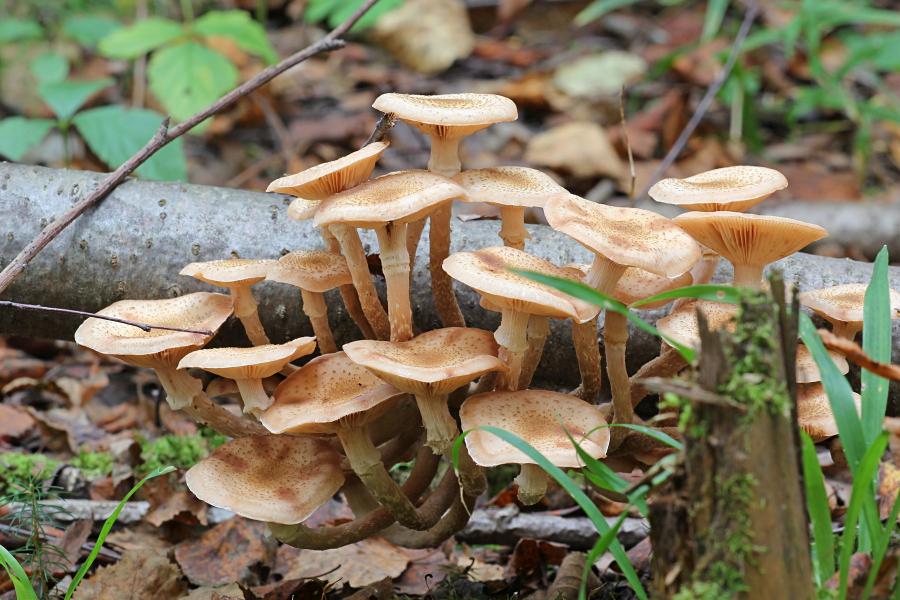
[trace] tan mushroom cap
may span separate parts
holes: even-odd
[[[205,345],[231,314],[233,309],[232,299],[227,295],[204,292],[198,292],[174,298],[157,300],[124,300],[116,302],[101,310],[97,314],[145,323],[182,328],[212,331],[211,335],[155,329],[146,332],[137,327],[105,320],[90,318],[84,321],[75,332],[74,339],[80,345],[106,355],[113,356],[132,365],[151,368],[170,367],[174,369],[184,355]]]
[[[598,314],[599,309],[595,306],[513,272],[509,268],[534,271],[553,276],[573,279],[573,270],[558,267],[549,262],[511,247],[493,247],[471,252],[457,252],[443,261],[443,268],[453,278],[471,287],[486,297],[490,305],[500,308],[507,308],[533,315],[575,319],[579,323],[588,321]]]
[[[812,438],[816,442],[838,435],[838,429],[825,389],[821,383],[810,383],[797,385],[797,413],[798,423],[801,429],[809,434]],[[861,412],[861,398],[859,394],[853,393],[854,402],[858,412]]]
[[[658,202],[676,205],[686,209],[701,211],[711,211],[726,210],[741,212],[761,202],[775,192],[788,186],[787,180],[780,172],[769,168],[753,166],[735,166],[710,170],[684,179],[673,178],[663,179],[652,186],[647,193]]]
[[[312,251],[295,251],[282,256],[268,271],[267,280],[288,284],[308,291],[322,293],[343,285],[352,284],[352,278],[344,257],[340,254],[319,250]]]
[[[451,327],[429,331],[404,342],[361,340],[345,344],[342,349],[352,361],[368,369],[381,379],[408,393],[448,394],[488,372],[506,370],[506,365],[497,357],[498,345],[492,332],[473,328]]]
[[[673,278],[689,271],[701,257],[700,247],[691,237],[669,219],[651,211],[633,208],[617,207],[594,203],[573,195],[549,200],[543,210],[551,227],[568,235],[592,251],[620,265],[636,267],[655,274]]]
[[[420,95],[388,93],[378,97],[372,105],[375,109],[385,113],[391,113],[429,135],[448,138],[466,136],[496,123],[516,120],[518,116],[516,105],[511,99],[499,95],[471,93],[436,95]]]
[[[392,401],[404,393],[378,378],[365,368],[351,361],[343,351],[315,358],[293,373],[275,389],[274,402],[263,414],[260,421],[272,433],[333,433],[339,428],[342,421],[361,425],[374,419],[392,406]]]
[[[643,299],[672,290],[692,285],[693,279],[689,271],[671,279],[634,267],[627,267],[617,283],[612,295],[614,299],[624,304],[629,305]],[[587,274],[590,269],[590,264],[578,264],[574,263],[566,266],[575,269],[583,276]],[[648,310],[663,307],[672,300],[663,300],[658,302],[637,307],[642,310]]]
[[[483,202],[499,206],[542,207],[552,198],[563,195],[568,195],[568,192],[548,175],[536,169],[511,166],[469,170],[463,171],[453,178],[465,189],[464,200],[470,202]]]
[[[815,290],[806,291],[799,294],[800,302],[828,320],[849,323],[862,323],[864,319],[864,303],[867,284],[857,283],[851,283]],[[892,289],[889,291],[891,314],[892,319],[900,319],[900,293]]]
[[[798,343],[796,357],[796,381],[801,384],[812,383],[821,381],[821,373],[811,353],[806,346]],[[842,374],[847,374],[849,371],[849,364],[845,357],[838,353],[828,350],[829,356]]]
[[[535,464],[523,453],[493,434],[475,429],[480,426],[493,426],[517,435],[534,447],[556,466],[575,468],[584,466],[566,432],[579,442],[586,452],[597,459],[605,457],[610,437],[609,430],[599,408],[568,394],[542,390],[525,390],[479,394],[468,398],[459,411],[463,431],[473,430],[465,439],[468,451],[476,464],[487,467],[509,464]]]
[[[310,199],[298,197],[293,200],[289,206],[287,211],[288,217],[294,220],[301,221],[307,220],[314,217],[315,213],[321,205],[323,199]]]
[[[302,337],[279,345],[271,344],[249,347],[228,347],[197,350],[186,355],[179,363],[178,369],[197,368],[231,379],[262,379],[276,374],[286,365],[296,359],[314,352],[316,347],[316,339],[312,337]]]
[[[381,141],[369,144],[358,150],[335,160],[317,165],[298,173],[277,179],[269,184],[266,191],[282,193],[310,200],[321,200],[336,193],[352,188],[369,178],[377,162],[389,145],[388,142]]]
[[[713,212],[697,212],[685,213],[675,218],[674,222],[698,241],[734,264],[743,265],[767,265],[787,256],[828,235],[827,231],[820,226],[782,217],[754,215],[728,211]]]
[[[342,223],[358,227],[372,227],[391,222],[410,222],[422,218],[441,205],[463,195],[465,191],[449,178],[424,170],[410,170],[392,173],[366,182],[357,187],[327,198],[316,212],[314,222],[318,226]]]
[[[225,287],[231,287],[237,285],[251,285],[264,280],[270,267],[277,262],[273,259],[248,259],[234,258],[204,262],[196,262],[186,265],[178,274],[192,277],[210,284]]]
[[[344,483],[344,476],[340,465],[341,457],[325,440],[290,436],[263,435],[237,438],[221,446],[185,473],[185,483],[194,495],[208,504],[231,511],[248,519],[285,524],[301,523],[336,493]]]
[[[700,349],[700,337],[699,324],[696,313],[696,309],[701,310],[707,319],[709,327],[713,330],[717,330],[727,326],[729,331],[733,331],[735,327],[734,319],[738,310],[737,305],[700,300],[691,300],[679,306],[668,315],[658,320],[656,324],[657,329],[667,337],[696,350]]]

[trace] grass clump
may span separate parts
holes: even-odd
[[[104,477],[111,475],[114,461],[112,455],[107,452],[91,452],[82,450],[69,462],[72,466],[80,470],[85,477],[89,479]]]
[[[208,428],[201,428],[197,434],[182,436],[168,434],[151,441],[140,439],[142,464],[136,469],[140,473],[147,473],[170,465],[180,469],[185,469],[189,468],[204,458],[211,452],[226,442],[228,438]]]

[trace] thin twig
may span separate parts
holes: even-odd
[[[74,205],[65,213],[48,224],[0,273],[0,294],[2,294],[35,256],[81,214],[112,192],[130,174],[158,151],[172,141],[183,135],[199,124],[245,97],[287,70],[316,55],[341,48],[346,44],[340,38],[379,0],[367,0],[349,18],[321,39],[261,72],[246,82],[237,87],[206,108],[176,126],[169,128],[169,117],[164,119],[158,131],[148,143],[117,169],[108,175],[91,194]]]
[[[0,300],[0,307],[8,307],[20,309],[76,315],[110,321],[136,327],[146,332],[155,329],[198,334],[206,336],[210,336],[214,333],[209,330],[205,330],[182,328],[150,324],[78,310],[22,303],[10,301]]]
[[[622,131],[623,139],[627,152],[630,174],[630,182],[628,196],[631,200],[633,205],[635,199],[634,197],[636,182],[636,175],[633,154],[628,135],[625,108],[625,86],[621,85],[619,104],[620,120],[620,124]]]
[[[651,391],[659,394],[668,393],[673,393],[683,398],[699,403],[720,406],[726,406],[742,412],[747,410],[745,406],[727,397],[706,390],[691,382],[657,377],[636,379],[635,383],[639,384]]]
[[[887,379],[900,382],[900,365],[889,364],[874,360],[855,341],[837,336],[829,330],[819,328],[818,332],[826,348],[843,355],[851,362],[862,368]]]
[[[729,76],[738,57],[742,46],[758,13],[759,8],[757,0],[750,0],[747,4],[747,10],[731,48],[729,55],[724,66],[707,90],[690,119],[664,158],[651,175],[639,197],[646,198],[649,190],[668,170],[683,150],[694,131],[711,105],[716,95]]]
[[[390,129],[392,129],[396,122],[396,115],[393,113],[384,113],[378,121],[372,133],[363,145],[363,147],[376,142],[382,141]]]

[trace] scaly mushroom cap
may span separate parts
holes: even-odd
[[[271,344],[249,347],[230,347],[196,350],[186,355],[178,364],[178,369],[197,368],[231,379],[262,379],[276,374],[286,365],[296,359],[312,353],[316,347],[316,339],[312,337],[302,337],[279,345]]]
[[[812,355],[806,346],[798,343],[796,357],[796,381],[801,384],[812,383],[821,381],[821,376],[820,371]],[[833,351],[828,351],[829,356],[843,375],[849,373],[849,364],[845,357]]]
[[[686,231],[696,240],[736,265],[768,265],[800,250],[811,243],[828,236],[827,231],[822,227],[787,218],[748,214],[726,211],[685,213],[675,218],[674,222]]]
[[[152,368],[175,368],[183,356],[207,344],[219,328],[231,314],[233,309],[232,300],[229,296],[215,293],[199,292],[174,298],[158,300],[124,300],[116,302],[96,314],[156,325],[211,331],[211,335],[155,329],[146,332],[137,327],[105,320],[89,318],[80,325],[74,336],[76,343],[105,355],[113,356],[131,365]]]
[[[643,299],[672,290],[691,285],[693,280],[690,271],[672,279],[662,276],[634,267],[627,267],[620,278],[612,295],[613,298],[624,304],[629,305]],[[577,270],[583,278],[590,269],[590,265],[574,263],[566,266]],[[663,300],[658,302],[641,306],[636,308],[646,310],[660,308],[668,304],[672,300]]]
[[[381,141],[369,144],[360,149],[338,159],[317,165],[298,173],[277,179],[270,183],[266,191],[286,194],[313,201],[320,200],[358,185],[369,178],[377,162],[390,143]]]
[[[549,262],[511,247],[493,247],[471,252],[457,252],[443,261],[443,269],[453,278],[471,287],[486,297],[490,305],[500,308],[507,308],[533,315],[560,318],[570,318],[579,322],[586,322],[598,314],[599,309],[595,306],[513,272],[509,269],[519,269],[539,272],[551,276],[573,279],[574,271],[558,267]]]
[[[723,210],[741,212],[761,202],[775,192],[789,186],[786,178],[779,172],[770,168],[751,166],[734,166],[707,171],[684,179],[670,178],[659,181],[649,189],[648,194],[658,202],[676,205],[686,209],[705,212]]]
[[[390,222],[410,222],[422,218],[441,205],[463,195],[465,191],[449,178],[423,170],[407,170],[388,174],[326,199],[316,212],[314,222],[317,227],[338,223],[342,223],[358,227],[374,227]]]
[[[830,321],[849,323],[862,323],[864,319],[864,303],[867,284],[857,283],[850,283],[822,289],[806,291],[799,294],[799,300],[803,304]],[[900,293],[892,289],[888,292],[890,297],[891,319],[900,319]]]
[[[801,429],[809,434],[816,443],[831,437],[838,435],[838,430],[825,389],[821,383],[811,383],[797,385],[797,413],[798,423]],[[861,398],[859,394],[853,393],[854,402],[858,412],[861,412]]]
[[[524,390],[480,394],[467,398],[459,411],[463,431],[474,430],[464,439],[473,461],[482,466],[489,467],[505,464],[535,464],[529,457],[495,435],[475,428],[482,426],[493,426],[517,435],[534,447],[556,466],[575,468],[583,466],[567,433],[580,444],[587,453],[596,458],[605,457],[610,437],[609,430],[599,408],[568,394],[542,390]]]
[[[337,431],[342,423],[362,425],[376,418],[393,405],[390,401],[402,396],[402,392],[374,375],[368,370],[350,360],[344,352],[337,352],[315,358],[293,373],[275,389],[274,402],[263,414],[260,421],[272,433],[332,433]]]
[[[268,271],[267,280],[288,284],[308,291],[322,293],[343,285],[352,284],[352,277],[343,255],[320,250],[312,251],[295,251],[282,256]]]
[[[729,331],[733,331],[735,326],[734,321],[738,309],[737,305],[700,300],[692,300],[681,305],[665,317],[658,320],[656,324],[657,329],[667,337],[696,350],[700,350],[700,338],[699,325],[696,313],[697,309],[701,310],[706,318],[709,326],[713,330],[717,330],[727,326]]]
[[[195,496],[210,505],[229,510],[241,516],[254,520],[286,524],[301,523],[336,493],[344,483],[344,477],[340,464],[341,456],[324,440],[291,436],[262,435],[237,438],[221,446],[185,473],[185,483]]]
[[[508,98],[499,95],[471,93],[436,95],[419,95],[389,93],[378,96],[372,107],[384,113],[391,113],[430,136],[445,138],[463,137],[496,123],[516,120],[518,115],[515,103]]]
[[[498,167],[462,171],[453,179],[465,189],[464,200],[468,202],[483,202],[499,206],[542,207],[553,197],[569,195],[567,191],[546,174],[538,170],[525,167]]]
[[[573,195],[551,199],[543,209],[551,227],[568,235],[592,251],[620,265],[636,267],[655,274],[673,278],[687,272],[701,257],[700,247],[691,237],[670,220],[656,213],[642,209],[615,207],[594,203]]]
[[[265,279],[269,268],[277,262],[273,259],[245,259],[235,258],[203,262],[197,262],[186,265],[178,274],[192,277],[210,284],[225,287],[253,285]]]
[[[383,380],[408,393],[448,394],[488,372],[506,370],[506,365],[497,357],[498,345],[491,332],[473,328],[452,327],[429,331],[407,341],[399,342],[360,340],[343,345],[343,350],[352,361],[366,368]]]

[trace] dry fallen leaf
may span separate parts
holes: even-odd
[[[410,553],[406,549],[396,546],[381,538],[372,538],[340,548],[321,551],[307,550],[300,550],[284,545],[279,548],[274,571],[287,579],[291,579],[316,576],[339,585],[344,582],[355,588],[361,588],[379,581],[386,577],[396,578],[403,573],[410,561]]]
[[[33,431],[36,426],[36,420],[24,410],[20,408],[4,404],[0,404],[0,442],[5,443],[9,443],[23,438]]]
[[[163,555],[139,550],[132,550],[124,553],[120,561],[108,567],[102,567],[81,583],[74,595],[74,600],[157,600],[165,598],[178,598],[185,590],[185,585],[178,568]]]
[[[232,518],[218,525],[199,536],[182,542],[175,547],[175,558],[184,573],[193,584],[201,586],[213,586],[236,582],[241,583],[249,583],[255,577],[254,568],[260,564],[267,566],[273,561],[275,541],[267,535],[267,528],[264,523],[240,518]]]
[[[537,166],[544,166],[568,172],[577,177],[586,177],[606,176],[615,178],[620,177],[625,170],[622,162],[608,138],[604,129],[596,123],[584,121],[575,121],[552,128],[532,138],[526,147],[524,161]]]
[[[553,79],[555,87],[569,96],[588,98],[604,96],[618,95],[622,87],[638,79],[647,70],[647,65],[641,57],[622,51],[611,50],[581,57],[565,63],[557,69]]]
[[[186,490],[179,489],[165,498],[161,504],[157,506],[145,517],[146,521],[158,527],[170,521],[177,520],[192,524],[207,525],[206,516],[208,505]]]

